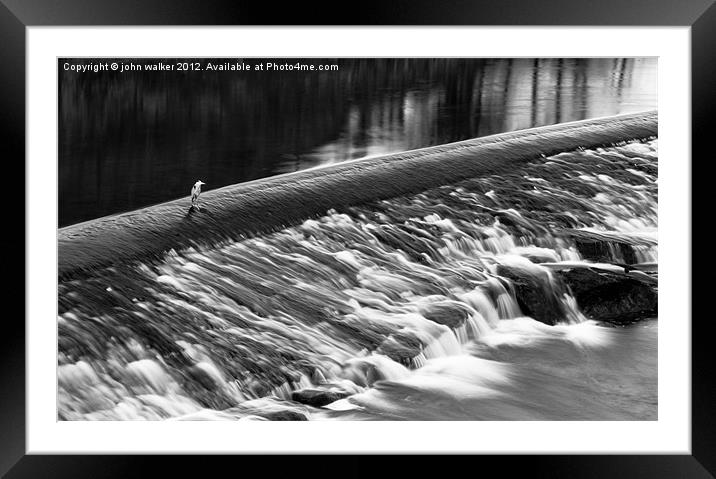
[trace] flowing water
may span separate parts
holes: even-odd
[[[577,245],[579,234],[599,234],[632,244],[628,259],[620,248],[609,249],[603,263],[650,265],[657,264],[657,139],[652,139],[602,148],[567,152],[530,162],[508,174],[488,175],[416,194],[335,211],[272,234],[170,253],[159,262],[129,264],[96,270],[92,274],[59,283],[58,417],[63,420],[267,420],[319,419],[324,420],[654,420],[657,415],[657,321],[655,317],[621,328],[587,319],[569,288],[555,278],[562,266],[587,264]],[[514,273],[532,278],[559,316],[550,325],[530,317],[517,297]]]

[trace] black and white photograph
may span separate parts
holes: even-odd
[[[657,57],[425,57],[257,58],[57,57],[57,421],[658,421],[658,149]]]

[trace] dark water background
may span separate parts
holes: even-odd
[[[630,59],[374,59],[300,60],[307,63],[339,64],[338,72],[120,72],[76,73],[60,68],[66,60],[59,59],[59,227],[188,195],[192,184],[202,178],[207,190],[268,176],[356,158],[406,150],[536,126],[657,108],[656,58]],[[249,59],[245,63],[262,63],[261,59]],[[74,60],[79,63],[99,60]]]

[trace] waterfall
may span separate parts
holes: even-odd
[[[591,323],[563,272],[569,268],[598,268],[636,278],[637,272],[655,282],[657,277],[645,265],[657,262],[657,139],[560,153],[498,173],[482,175],[417,193],[328,210],[325,215],[266,234],[177,249],[156,260],[126,261],[59,281],[58,347],[59,419],[72,420],[199,418],[287,419],[312,418],[315,404],[336,404],[335,411],[352,408],[374,396],[376,385],[404,384],[427,389],[425,374],[440,374],[457,395],[484,394],[499,396],[499,385],[509,381],[509,372],[496,362],[469,356],[475,348],[496,348],[501,345],[557,336],[579,346],[607,341],[582,326]],[[310,407],[294,400],[298,391],[312,391]]]

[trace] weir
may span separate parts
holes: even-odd
[[[654,419],[656,415],[656,337],[652,319],[656,317],[658,160],[654,114],[619,119],[624,135],[640,132],[638,141],[600,139],[610,146],[574,149],[540,157],[526,139],[510,143],[519,133],[494,138],[482,147],[441,147],[409,153],[396,162],[357,161],[338,170],[329,168],[307,172],[306,183],[275,178],[214,192],[206,217],[179,218],[189,206],[179,201],[78,226],[77,244],[82,244],[84,227],[93,242],[113,233],[124,242],[140,234],[140,225],[164,208],[177,232],[190,233],[194,218],[208,228],[221,217],[231,225],[249,226],[242,215],[232,223],[233,213],[261,215],[264,210],[243,210],[252,201],[271,205],[271,214],[284,214],[271,195],[321,184],[340,205],[323,204],[324,197],[313,198],[325,211],[287,202],[294,225],[251,237],[210,243],[216,236],[202,236],[206,244],[181,248],[172,235],[161,246],[176,245],[160,258],[114,262],[58,281],[58,419],[65,420],[171,419],[292,420],[317,419]],[[388,169],[416,182],[434,180],[427,170],[465,173],[456,164],[474,172],[467,177],[407,194],[381,174]],[[362,174],[385,182],[382,187],[340,191],[328,188]],[[538,131],[542,142],[548,132],[583,131],[575,125]],[[593,122],[587,131],[613,126],[613,119]],[[604,327],[599,324],[621,325],[640,320],[639,328]],[[414,169],[427,165],[426,178],[409,176]],[[509,168],[486,151],[502,151]],[[125,237],[120,225],[132,224],[132,234]],[[453,151],[446,165],[439,151]],[[564,142],[582,145],[585,135]],[[304,210],[312,212],[309,219],[296,220]],[[218,211],[226,203],[232,214]],[[521,157],[523,144],[531,156]]]
[[[131,260],[156,258],[169,251],[196,245],[203,245],[275,231],[324,214],[330,209],[337,209],[418,192],[482,175],[495,174],[507,171],[528,160],[581,148],[588,148],[655,136],[658,132],[656,111],[567,123],[512,132],[395,154],[359,160],[257,180],[205,192],[202,196],[202,211],[190,212],[188,197],[130,212],[97,219],[63,228],[58,231],[58,276],[66,278],[104,266],[121,264]]]

